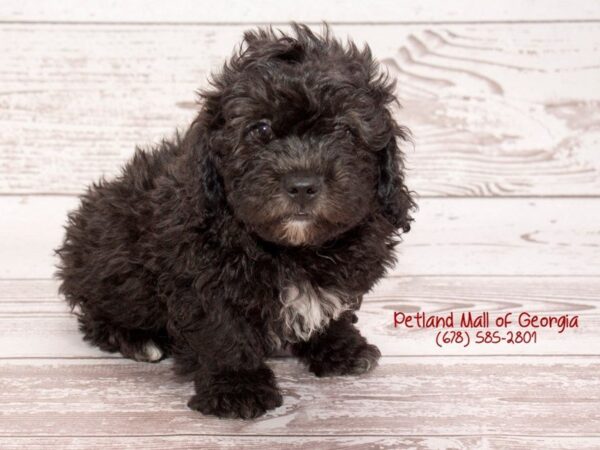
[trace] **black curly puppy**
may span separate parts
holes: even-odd
[[[266,356],[287,345],[319,376],[360,374],[374,368],[381,353],[368,343],[353,324],[363,296],[394,262],[393,250],[400,232],[409,230],[414,203],[403,181],[402,156],[397,142],[406,138],[408,132],[394,121],[388,107],[395,101],[392,82],[382,75],[367,46],[360,51],[353,43],[343,45],[326,31],[319,37],[304,25],[293,25],[291,35],[269,29],[246,32],[242,47],[213,79],[212,88],[202,93],[201,111],[185,135],[164,143],[152,152],[138,151],[115,181],[95,183],[82,198],[79,209],[70,214],[64,244],[57,251],[61,259],[58,275],[62,280],[61,291],[77,313],[85,339],[107,351],[120,351],[124,356],[142,361],[157,361],[169,353],[174,357],[177,372],[192,377],[196,391],[188,406],[201,412],[224,417],[253,418],[283,403],[272,371],[265,363]]]

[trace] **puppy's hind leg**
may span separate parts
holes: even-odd
[[[135,329],[127,329],[115,326],[106,320],[95,318],[87,314],[79,314],[79,329],[84,333],[84,339],[103,350],[109,352],[120,352],[123,356],[137,361],[150,362],[157,362],[167,357],[168,341],[166,331],[152,332],[154,331]]]

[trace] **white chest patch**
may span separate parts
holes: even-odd
[[[312,334],[326,326],[330,321],[338,318],[340,314],[350,308],[337,294],[320,288],[314,288],[307,284],[289,286],[283,289],[281,293],[282,310],[281,314],[284,324],[284,333],[286,338],[293,342],[308,340]]]

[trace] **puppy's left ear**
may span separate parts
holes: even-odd
[[[404,180],[402,155],[397,144],[397,139],[406,140],[408,136],[407,132],[400,127],[392,136],[388,143],[379,153],[379,165],[380,169],[379,174],[378,191],[377,193],[384,217],[397,229],[402,229],[405,233],[409,231],[411,226],[412,218],[410,214],[416,205],[408,189],[404,184]]]

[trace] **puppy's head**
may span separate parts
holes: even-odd
[[[203,107],[196,123],[203,181],[208,200],[225,202],[238,220],[262,239],[288,246],[319,246],[378,213],[398,229],[409,230],[411,218],[409,213],[414,204],[403,181],[401,154],[397,143],[407,137],[406,130],[393,120],[389,107],[395,100],[393,93],[394,84],[380,73],[368,47],[360,50],[352,43],[344,45],[330,36],[327,30],[323,36],[317,36],[306,26],[292,25],[293,35],[263,29],[246,33],[240,50],[213,79],[213,89],[203,92]]]

